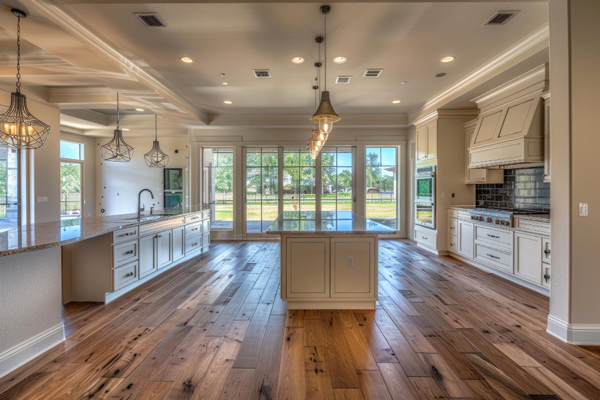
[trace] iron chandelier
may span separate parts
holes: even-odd
[[[149,152],[144,155],[145,162],[148,167],[156,167],[163,168],[167,166],[169,160],[169,156],[160,149],[159,142],[157,138],[157,116],[155,113],[155,138],[152,148]]]
[[[103,160],[114,162],[128,162],[132,160],[134,148],[124,141],[122,132],[119,128],[120,116],[119,111],[119,95],[117,92],[117,120],[113,138],[110,142],[101,147],[101,156]]]

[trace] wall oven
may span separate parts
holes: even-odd
[[[415,182],[415,224],[424,227],[435,229],[435,166],[416,167]]]

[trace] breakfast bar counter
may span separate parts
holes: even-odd
[[[287,211],[281,214],[267,230],[268,234],[281,235],[281,299],[288,302],[288,309],[374,309],[378,296],[378,245],[379,235],[396,234],[395,230],[367,218],[348,211],[299,212]]]

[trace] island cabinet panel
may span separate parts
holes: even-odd
[[[459,233],[458,234],[458,252],[463,255],[469,258],[473,258],[474,254],[474,227],[472,223],[470,223],[459,221],[458,224]]]
[[[514,244],[515,244],[514,254],[515,260],[515,275],[530,282],[540,285],[542,284],[542,238],[539,236],[526,234],[521,232],[516,232]]]
[[[288,238],[286,245],[287,298],[328,298],[330,293],[329,286],[329,250],[330,242],[329,238]]]
[[[172,241],[173,245],[173,262],[181,258],[185,255],[185,242],[184,233],[185,231],[183,226],[173,229],[173,237]]]
[[[156,235],[150,235],[139,239],[139,274],[141,278],[152,273],[156,271],[157,269],[156,253],[155,248]]]
[[[374,238],[363,239],[331,238],[332,285],[332,297],[373,297],[375,280],[374,271],[374,253],[375,249]]]
[[[157,236],[156,245],[157,243],[157,265],[159,269],[171,264],[172,260],[172,230],[168,230],[160,233]]]
[[[120,267],[113,270],[114,282],[114,290],[118,290],[138,280],[139,279],[138,272],[138,261],[134,261],[134,262]]]

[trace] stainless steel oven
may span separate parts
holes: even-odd
[[[427,166],[425,167],[417,167],[415,177],[415,224],[421,226],[426,227],[431,229],[435,229],[435,166]]]

